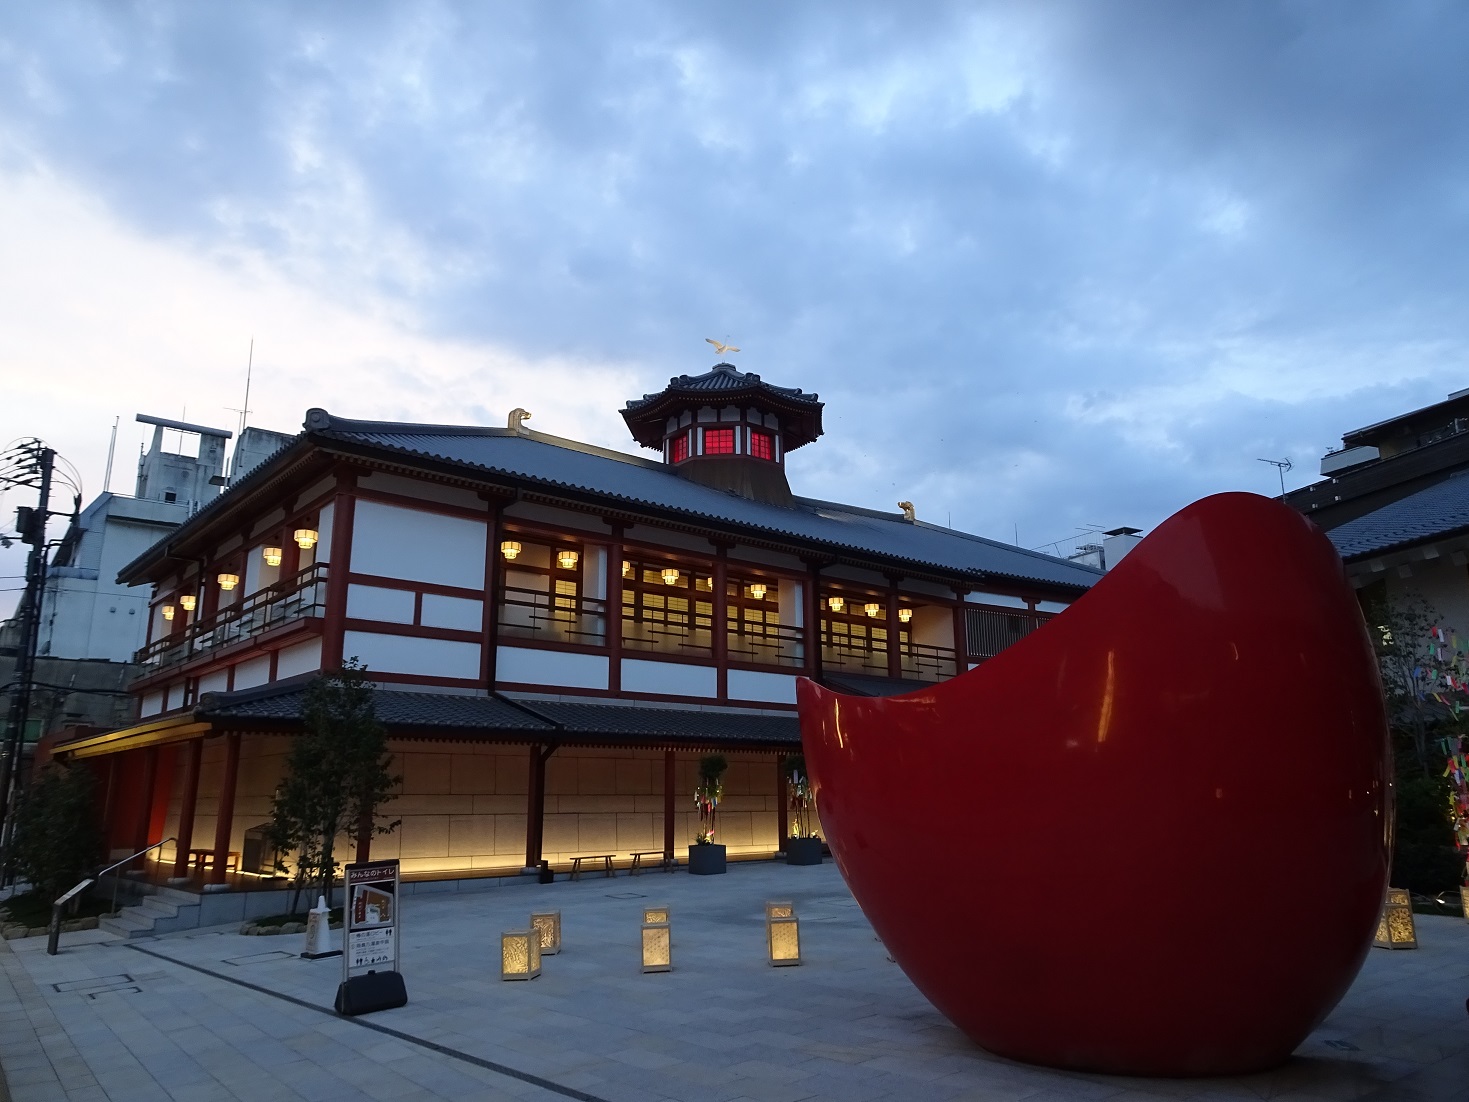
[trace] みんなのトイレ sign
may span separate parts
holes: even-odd
[[[397,860],[350,864],[345,867],[346,900],[344,918],[345,933],[344,978],[350,978],[355,970],[396,970],[398,961],[398,922],[399,864]]]

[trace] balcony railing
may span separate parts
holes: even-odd
[[[606,638],[606,604],[605,600],[506,587],[499,615],[499,631],[502,638],[530,639],[542,642],[603,646]]]
[[[257,592],[207,618],[200,619],[183,630],[154,641],[135,653],[134,662],[142,666],[144,675],[179,664],[293,621],[322,616],[325,608],[327,564],[321,563],[308,568],[297,575]]]
[[[745,625],[743,632],[731,626],[727,639],[727,652],[730,660],[747,663],[793,667],[803,667],[805,654],[804,631],[801,627],[767,624]]]

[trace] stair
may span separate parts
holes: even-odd
[[[137,882],[123,881],[121,886],[130,895],[136,897],[136,902],[121,908],[118,914],[100,918],[97,928],[124,938],[136,938],[199,928],[201,906],[199,897],[192,893],[172,888]]]

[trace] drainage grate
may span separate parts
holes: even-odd
[[[136,985],[125,985],[117,987],[85,992],[86,998],[90,1000],[95,1000],[107,995],[120,994],[141,993],[141,988]]]
[[[96,994],[130,987],[134,991],[139,990],[135,985],[135,977],[129,974],[119,974],[114,976],[96,977],[60,982],[51,985],[56,993],[83,993],[91,997]]]
[[[607,893],[607,898],[620,899],[624,899],[647,898],[646,894],[642,893],[628,892],[620,892],[618,893]]]
[[[238,967],[252,965],[277,960],[296,958],[297,954],[285,951],[272,951],[225,959],[223,963]]]

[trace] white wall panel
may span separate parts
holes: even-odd
[[[731,699],[794,704],[796,700],[795,675],[767,673],[732,669],[728,671],[728,694]]]
[[[483,601],[425,593],[422,599],[422,609],[421,622],[423,626],[456,630],[479,631],[483,628]]]
[[[474,589],[483,589],[486,530],[486,523],[362,500],[356,502],[350,569],[354,572]]]
[[[670,695],[714,698],[717,694],[717,672],[714,667],[637,659],[623,659],[621,667],[621,686],[624,691]]]
[[[160,691],[145,693],[140,704],[140,717],[144,718],[157,714],[163,710],[164,693]]]
[[[412,591],[353,584],[348,587],[346,614],[349,618],[381,621],[412,625],[414,618],[415,595]]]
[[[263,655],[237,664],[234,668],[234,689],[239,690],[265,684],[269,678],[269,655]]]
[[[985,604],[1000,607],[1006,607],[1027,609],[1028,605],[1025,599],[1008,595],[977,591],[965,595],[965,601],[969,603]]]
[[[609,660],[604,656],[504,646],[498,647],[496,675],[499,681],[554,686],[604,689],[608,688]]]
[[[309,640],[281,649],[277,656],[277,668],[276,679],[280,680],[300,674],[317,671],[321,668],[321,640],[319,636]]]
[[[393,673],[462,679],[478,679],[480,672],[480,645],[472,643],[355,631],[347,631],[344,636],[344,656],[358,658],[367,666],[370,673]]]
[[[332,557],[332,535],[335,504],[329,501],[319,509],[318,526],[318,541],[309,552],[302,551],[303,566],[308,564],[308,560],[313,563],[330,562]]]
[[[228,669],[219,669],[201,677],[199,681],[198,690],[201,695],[210,692],[225,692],[228,687]]]

